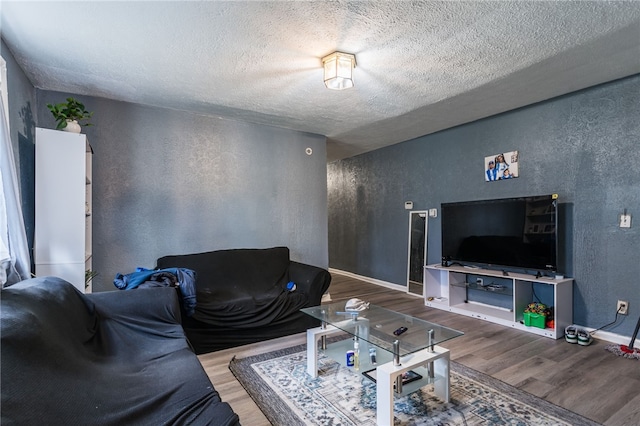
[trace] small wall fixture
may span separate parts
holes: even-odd
[[[356,65],[355,55],[341,52],[335,52],[323,58],[322,59],[324,70],[324,82],[327,88],[334,90],[341,90],[350,88],[354,86],[353,79],[353,70]]]

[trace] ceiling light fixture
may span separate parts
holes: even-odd
[[[341,90],[350,88],[354,86],[353,79],[353,70],[356,65],[355,55],[341,52],[335,52],[322,58],[324,70],[324,82],[327,88],[334,90]]]

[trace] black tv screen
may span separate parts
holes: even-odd
[[[557,194],[548,195],[450,203],[441,204],[442,236],[442,257],[451,263],[501,269],[508,267],[526,271],[531,270],[557,272]]]

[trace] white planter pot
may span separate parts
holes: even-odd
[[[65,131],[75,133],[80,133],[81,131],[81,127],[78,123],[77,120],[67,120],[67,126],[62,129]]]

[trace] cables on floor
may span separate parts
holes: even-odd
[[[613,322],[609,323],[591,331],[590,332],[591,335],[593,336],[595,332],[596,332],[612,325],[616,323],[618,323],[617,322],[619,318],[619,313],[622,308],[622,306],[617,309],[615,318]]]

